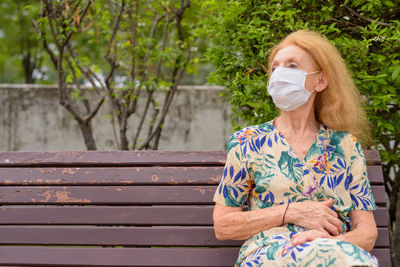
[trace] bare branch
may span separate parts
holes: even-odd
[[[118,66],[115,62],[115,57],[113,58],[110,57],[111,50],[114,43],[115,36],[119,27],[120,22],[125,6],[125,0],[123,0],[121,4],[121,7],[118,15],[116,20],[115,20],[113,28],[111,37],[108,42],[106,54],[105,53],[104,57],[108,62],[110,64],[110,68],[111,68],[105,80],[107,90],[109,94],[109,96],[114,106],[115,107],[120,111],[122,107],[115,97],[113,97],[113,93],[112,82],[114,75],[115,71],[118,67]]]
[[[125,0],[122,0],[120,11],[114,24],[112,34],[107,46],[107,50],[105,56],[104,56],[107,61],[112,65],[116,63],[110,63],[114,61],[109,57],[113,43],[114,43],[115,36],[117,31],[118,30],[122,14],[124,10],[125,4]]]
[[[95,80],[99,83],[102,89],[104,90],[104,87],[100,79],[90,68],[85,66],[81,66],[80,64],[77,64],[77,67],[89,82],[99,95],[102,95],[102,93],[96,83]],[[67,48],[71,57],[75,60],[77,59],[77,55],[76,53],[70,44],[67,44]]]
[[[61,48],[61,44],[57,41],[58,32],[56,32],[55,28],[54,30],[53,19],[56,19],[52,16],[54,16],[53,11],[55,11],[51,8],[50,3],[48,0],[44,0],[45,4],[45,7],[48,14],[48,19],[51,32],[53,39],[56,45],[60,52]]]
[[[153,47],[153,43],[152,39],[154,38],[155,31],[159,22],[165,17],[165,13],[161,16],[158,15],[160,14],[156,14],[151,31],[150,32],[148,45],[147,46],[145,55],[142,61],[144,67],[144,65],[148,60],[148,59],[152,45]],[[141,80],[144,80],[145,78],[145,71],[143,67],[142,67],[141,76]]]
[[[141,120],[137,129],[132,148],[133,149],[135,148],[142,129],[143,124],[147,115],[149,106],[150,106],[150,102],[152,102],[153,94],[154,90],[149,89],[151,90],[146,90],[148,91],[148,95],[144,111],[143,112],[141,118]],[[161,47],[161,51],[165,50],[168,33],[168,29],[169,25],[172,20],[172,17],[170,20],[168,12],[167,14],[166,12],[166,16],[165,23],[163,29],[163,33]],[[159,86],[158,85],[158,82],[161,71],[162,62],[163,62],[162,58],[161,56],[157,64],[156,71],[156,82],[155,87]],[[150,126],[150,134],[152,130],[152,126]],[[154,124],[154,122],[151,123]],[[158,116],[158,111],[157,114]]]
[[[153,44],[152,40],[154,37],[155,31],[159,22],[167,15],[164,14],[160,17],[158,13],[155,13],[155,17],[152,28],[149,35],[149,40],[144,58],[141,60],[142,62],[140,74],[141,75],[140,80],[141,82],[137,88],[134,93],[136,97],[133,104],[129,111],[132,112],[135,110],[137,101],[142,87],[143,82],[146,78],[145,64],[147,63],[151,48]]]
[[[82,120],[87,122],[93,119],[93,118],[97,113],[104,102],[105,100],[105,96],[103,95],[100,100],[99,100],[95,106],[95,107],[88,115],[83,118],[84,119]]]
[[[164,51],[166,46],[166,43],[168,35],[168,29],[169,25],[173,18],[169,19],[168,12],[166,16],[166,21],[164,25],[163,32],[161,47],[161,51]],[[161,56],[157,64],[156,73],[156,78],[158,82],[159,74],[160,76],[162,62],[163,62],[162,58]]]
[[[181,56],[178,56],[176,60],[174,69],[172,73],[171,81],[173,82],[165,98],[163,107],[160,118],[154,128],[155,130],[150,134],[148,136],[145,142],[141,145],[139,149],[143,149],[149,146],[152,139],[157,136],[157,139],[159,138],[165,118],[167,114],[173,98],[177,90],[178,85],[181,79],[185,69],[190,60],[191,52],[190,48],[188,48],[187,54],[185,62],[181,65]],[[179,39],[181,42],[180,49],[183,49],[182,45],[183,41],[183,36],[181,26],[181,21],[185,8],[190,7],[190,1],[187,1],[186,4],[181,7],[177,12],[175,16],[176,21],[176,25]],[[156,139],[156,144],[159,143]]]
[[[132,50],[132,56],[131,65],[132,63],[130,75],[131,77],[131,81],[134,82],[135,78],[135,70],[136,62],[135,57],[136,55],[135,48],[137,44],[137,20],[139,13],[139,0],[136,0],[135,11],[135,15],[133,19],[133,11],[132,13],[133,4],[131,3],[129,7],[128,12],[130,20],[130,30],[132,34],[131,44]]]
[[[43,37],[42,38],[42,42],[45,49],[50,56],[51,59],[55,67],[56,65],[57,67],[57,58],[53,52],[49,47],[47,43],[46,37],[45,33],[43,33],[40,27],[37,22],[33,19],[32,21],[34,25],[38,32],[39,36]]]
[[[371,19],[362,15],[358,13],[354,10],[348,6],[346,5],[345,4],[345,8],[355,16],[363,20],[367,21],[371,23],[372,22],[374,22],[378,24],[383,26],[390,27],[393,25],[388,23],[387,23],[376,20]]]
[[[115,112],[112,112],[111,117],[111,122],[113,130],[113,133],[114,139],[117,145],[117,147],[120,147],[120,143],[119,143],[117,134],[115,125],[115,121],[114,116],[115,116]]]
[[[84,18],[92,2],[93,1],[87,1],[87,2],[85,6],[80,15],[80,19],[82,22]],[[64,46],[68,43],[74,32],[73,30],[70,30],[65,39],[63,42],[62,46]],[[79,1],[76,7],[78,6],[80,2]],[[78,26],[79,25],[72,25],[74,26]],[[75,24],[75,20],[74,23]]]
[[[147,114],[148,110],[149,107],[153,96],[153,91],[146,90],[148,91],[148,95],[145,107],[141,117],[141,119],[137,128],[137,129],[132,145],[132,149],[135,149],[141,131]]]
[[[110,54],[113,47],[116,34],[119,27],[122,15],[124,11],[125,5],[125,0],[123,0],[117,17],[114,23],[112,31],[111,37],[108,42],[107,47],[106,53],[104,56],[111,68],[106,78],[105,79],[105,83],[109,98],[111,100],[112,104],[116,110],[120,111],[120,113],[117,117],[119,122],[121,122],[121,111],[123,107],[118,99],[114,96],[113,95],[114,92],[112,82],[115,72],[118,67],[118,63],[117,65],[115,61],[116,56],[114,54],[114,57],[110,57]]]
[[[152,104],[154,111],[150,125],[148,130],[148,134],[146,135],[150,135],[152,132],[155,124],[157,120],[158,114],[159,116],[160,109],[156,107],[156,105],[154,99],[152,99]],[[153,147],[157,145],[157,143],[156,141]],[[146,147],[146,150],[149,146],[149,143]]]

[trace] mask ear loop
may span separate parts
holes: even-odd
[[[318,71],[310,72],[306,73],[306,75],[313,74],[321,72],[320,70]]]
[[[318,71],[310,72],[306,73],[306,75],[313,74],[321,72],[320,70]],[[309,92],[309,96],[310,95],[314,93],[316,89],[314,88],[313,90]]]

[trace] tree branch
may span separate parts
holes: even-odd
[[[125,0],[122,0],[121,7],[118,15],[116,20],[115,21],[113,28],[112,34],[107,46],[107,50],[105,55],[104,56],[107,61],[112,65],[115,64],[115,63],[111,57],[109,57],[113,43],[114,43],[115,36],[118,29],[122,14],[124,10],[125,4]]]
[[[54,66],[57,66],[57,58],[53,52],[49,47],[47,43],[46,36],[41,29],[36,20],[32,19],[34,26],[37,30],[40,37],[41,35],[42,39],[42,42],[45,49],[50,56],[52,63],[53,61]]]
[[[132,149],[133,151],[136,147],[138,139],[144,123],[148,110],[149,107],[152,99],[153,94],[152,91],[148,91],[148,95],[145,107],[141,117],[141,119],[137,128],[137,129],[132,145]]]
[[[119,102],[113,95],[114,92],[112,82],[114,75],[115,71],[118,67],[118,64],[116,64],[114,59],[110,56],[111,51],[117,31],[119,27],[120,22],[125,6],[125,0],[123,0],[117,17],[114,23],[111,37],[108,42],[107,47],[106,53],[104,56],[111,68],[105,80],[106,87],[111,101],[112,101],[113,106],[119,111],[121,111],[122,107]]]
[[[144,122],[147,114],[148,113],[148,109],[152,100],[154,91],[153,89],[147,89],[148,95],[144,111],[143,112],[141,118],[141,120],[137,129],[135,137],[134,137],[132,149],[135,149]],[[169,25],[172,20],[172,17],[170,20],[169,15],[167,11],[166,16],[165,23],[163,29],[163,33],[161,47],[161,51],[165,50],[168,33],[168,29]],[[163,61],[161,56],[157,64],[156,71],[155,86],[157,89],[158,85],[158,82],[161,71],[161,66]],[[151,129],[150,132],[151,134]]]
[[[387,27],[391,27],[392,25],[388,23],[383,22],[376,20],[371,19],[362,15],[358,13],[354,10],[348,6],[346,4],[344,7],[355,16],[363,20],[370,22],[374,22],[380,25]]]
[[[135,16],[133,19],[133,14],[132,9],[133,5],[131,2],[128,12],[130,19],[130,30],[132,34],[131,42],[132,52],[132,58],[131,63],[132,65],[130,74],[131,78],[131,82],[134,82],[135,78],[135,70],[136,62],[135,57],[136,53],[135,48],[137,44],[137,20],[139,13],[139,0],[136,0],[135,11]]]
[[[171,77],[172,84],[165,98],[163,107],[161,115],[159,120],[154,128],[156,129],[148,136],[146,140],[141,146],[139,150],[144,148],[148,146],[153,138],[158,135],[157,139],[158,139],[161,132],[161,127],[164,121],[169,109],[181,78],[186,67],[190,60],[191,52],[190,48],[188,48],[187,54],[185,62],[181,65],[181,59],[182,55],[179,55],[176,60],[174,69],[172,73],[172,79]],[[183,43],[183,38],[181,21],[184,10],[190,6],[190,1],[186,1],[186,5],[183,0],[181,1],[182,7],[175,13],[176,24],[178,35],[180,42],[181,42],[179,46],[182,51],[183,49],[182,45]],[[158,142],[156,139],[156,144]]]
[[[93,119],[93,118],[97,113],[104,102],[105,100],[105,96],[103,95],[100,100],[99,100],[95,106],[95,108],[87,115],[83,118],[83,121],[88,122]]]
[[[77,67],[89,82],[99,95],[103,95],[96,83],[95,80],[99,83],[100,86],[103,90],[104,92],[104,87],[99,77],[89,68],[85,66],[81,66],[80,64],[77,64]],[[77,55],[76,53],[70,44],[66,44],[68,45],[66,46],[69,53],[74,60],[77,60]]]
[[[83,10],[80,15],[80,21],[83,21],[84,18],[92,2],[93,1],[87,1],[87,2]],[[70,30],[65,39],[63,42],[63,46],[64,46],[68,43],[74,32],[72,31],[74,30]],[[72,25],[74,27],[79,27],[79,25]],[[78,6],[80,2],[77,3],[76,7]],[[75,20],[74,23],[75,24]]]

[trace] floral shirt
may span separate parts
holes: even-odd
[[[222,179],[216,191],[214,198],[215,202],[226,206],[239,207],[247,203],[249,210],[266,208],[290,202],[319,201],[334,198],[334,203],[332,208],[338,215],[342,223],[342,234],[350,229],[352,223],[348,213],[352,210],[372,210],[376,208],[367,174],[366,163],[360,144],[352,134],[332,130],[321,124],[319,132],[304,159],[300,159],[294,152],[285,138],[273,125],[272,121],[262,124],[245,128],[233,134],[228,143],[228,155]],[[238,267],[247,258],[252,258],[261,247],[268,247],[271,251],[271,245],[275,243],[274,256],[268,257],[276,259],[276,255],[289,255],[292,261],[297,262],[302,255],[296,255],[296,251],[303,246],[291,247],[288,242],[281,242],[284,237],[290,241],[289,236],[297,232],[306,230],[305,228],[291,224],[285,224],[259,233],[247,240],[242,247],[237,263]],[[309,243],[304,243],[306,248]]]

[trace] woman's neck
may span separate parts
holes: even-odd
[[[307,135],[311,133],[318,133],[320,125],[315,116],[314,109],[313,107],[309,108],[306,105],[294,111],[285,112],[287,111],[281,111],[280,115],[274,122],[276,128],[287,135],[294,136],[303,136]]]

